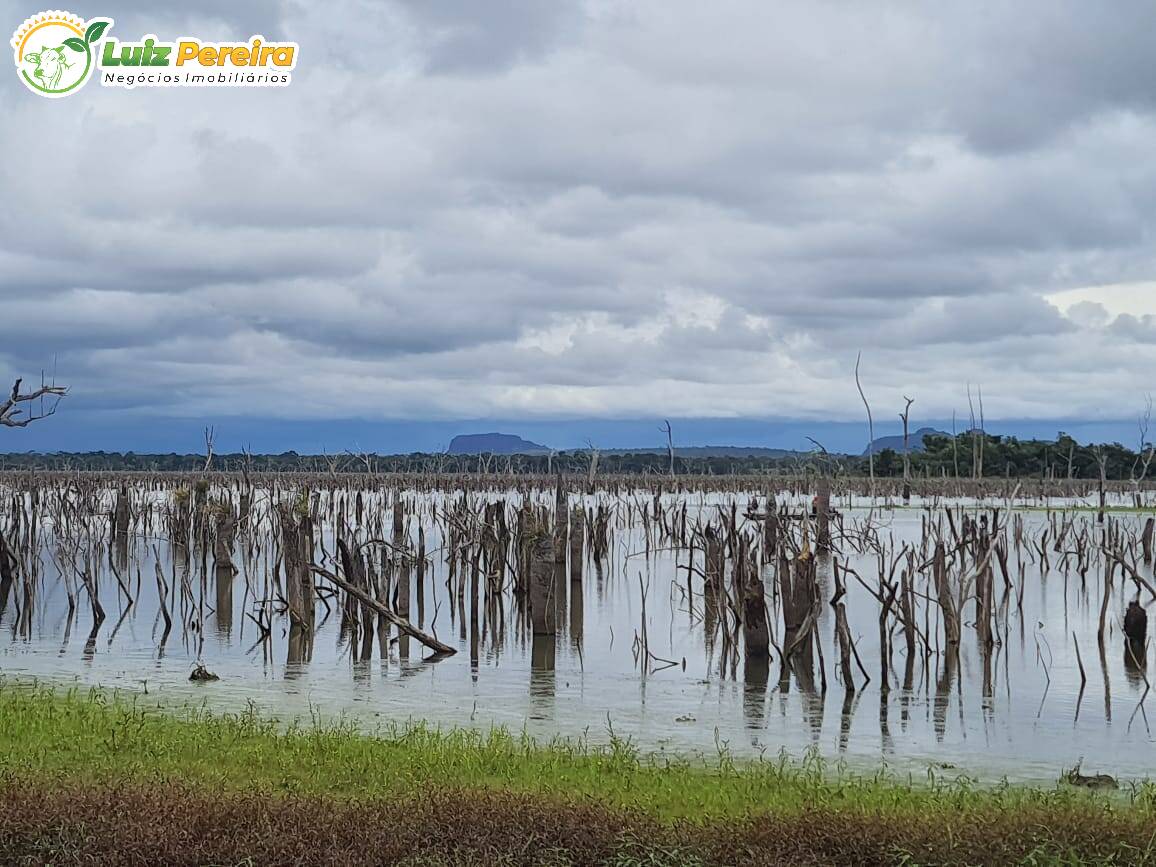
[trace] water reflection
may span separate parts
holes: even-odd
[[[552,720],[554,715],[556,685],[556,655],[557,643],[554,635],[533,634],[530,667],[530,717],[537,720]]]
[[[767,693],[771,664],[769,658],[762,656],[749,656],[744,660],[743,677],[743,706],[747,729],[760,730],[765,726]]]

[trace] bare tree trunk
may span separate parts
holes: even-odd
[[[830,531],[829,526],[831,487],[830,479],[824,475],[817,480],[816,513],[816,547],[818,551],[829,551],[831,547]]]
[[[665,420],[663,429],[667,436],[667,446],[669,461],[669,473],[671,478],[675,478],[675,455],[672,437],[672,429],[669,420]]]
[[[909,438],[909,411],[914,399],[904,396],[905,403],[905,409],[900,415],[903,425],[903,484],[902,497],[905,505],[909,504],[911,492],[910,479]]]
[[[764,586],[753,551],[749,551],[744,541],[739,547],[735,561],[736,576],[743,602],[743,621],[744,651],[747,659],[765,659],[769,657],[770,640]]]
[[[395,582],[395,609],[399,617],[409,623],[411,612],[411,598],[412,568],[404,526],[404,506],[400,491],[395,493],[392,521],[392,541],[394,552],[392,570]],[[398,638],[398,657],[406,660],[409,656],[409,636],[403,632]]]
[[[868,419],[869,431],[869,439],[868,454],[869,464],[870,494],[873,504],[875,495],[874,464],[874,443],[873,422],[871,410],[861,385],[859,375],[859,369],[861,357],[861,351],[857,356],[855,368],[855,379],[858,391],[865,407]]]
[[[960,640],[960,622],[946,567],[946,556],[943,543],[939,541],[936,545],[933,557],[933,572],[937,595],[944,620],[945,637],[948,645],[957,646]]]
[[[847,591],[839,571],[838,563],[836,561],[833,565],[833,573],[835,585],[835,593],[830,603],[835,613],[836,634],[839,646],[841,672],[845,690],[849,693],[854,693],[854,685],[853,672],[851,666],[852,641],[847,618],[845,604],[842,600]]]
[[[956,417],[954,409],[952,415],[952,440],[953,454],[954,476],[957,480],[959,477],[958,446],[958,441],[956,427]]]
[[[553,636],[556,632],[556,621],[554,591],[554,544],[550,531],[537,522],[530,531],[530,564],[529,583],[531,616],[534,634]]]
[[[583,569],[583,560],[585,529],[585,513],[581,505],[576,505],[571,512],[569,543],[569,575],[571,584],[581,584]]]

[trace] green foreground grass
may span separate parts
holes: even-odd
[[[440,730],[420,724],[388,725],[369,736],[342,722],[281,725],[254,712],[214,713],[202,707],[164,708],[144,696],[91,689],[61,691],[41,685],[0,683],[0,775],[85,782],[124,780],[143,782],[177,781],[223,790],[357,798],[419,794],[433,785],[456,790],[473,789],[541,795],[639,811],[658,820],[736,818],[764,812],[793,812],[845,807],[875,812],[956,812],[962,809],[1075,809],[1156,811],[1156,788],[1145,783],[1108,798],[1060,784],[1048,789],[1008,785],[981,788],[964,776],[901,778],[884,771],[868,776],[830,767],[814,755],[793,762],[789,757],[738,762],[724,752],[709,759],[680,759],[643,754],[611,732],[607,746],[565,739],[543,744],[508,731]]]
[[[645,755],[612,734],[606,746],[566,740],[543,744],[505,731],[438,730],[419,724],[388,726],[369,736],[342,722],[283,726],[252,711],[235,714],[159,706],[154,697],[0,682],[0,864],[89,863],[116,864],[287,864],[532,865],[612,864],[618,867],[697,867],[716,864],[1156,864],[1156,790],[1144,783],[1109,797],[1067,787],[976,786],[964,777],[903,779],[886,772],[866,776],[825,766],[817,757],[737,762],[724,753],[695,761]]]

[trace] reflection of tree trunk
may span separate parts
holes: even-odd
[[[479,629],[479,594],[480,572],[479,554],[475,554],[470,575],[470,621],[469,626],[470,656],[471,670],[476,673],[479,665],[480,634]]]
[[[1125,671],[1131,683],[1135,686],[1145,683],[1146,673],[1146,648],[1144,638],[1125,637],[1123,658]]]
[[[905,725],[909,717],[909,708],[914,682],[914,656],[908,655],[905,662],[904,674],[901,698],[901,723]]]
[[[852,688],[847,688],[844,693],[844,697],[841,709],[839,738],[838,747],[840,752],[845,752],[847,747],[855,709],[857,705],[856,691]]]
[[[933,710],[933,724],[938,742],[942,742],[945,734],[947,710],[949,704],[951,688],[956,676],[956,668],[958,664],[958,651],[956,647],[949,646],[943,655],[943,663],[938,672]]]
[[[2,618],[6,610],[14,579],[10,576],[5,575],[0,577],[0,618]]]
[[[310,661],[312,649],[312,633],[299,623],[291,622],[289,632],[287,651],[287,666],[293,667]],[[296,673],[291,668],[287,672],[288,676]]]
[[[744,661],[744,714],[749,729],[762,729],[765,717],[765,706],[770,667],[769,657],[753,657],[748,655]]]
[[[813,742],[817,744],[821,741],[825,710],[825,696],[818,695],[814,692],[813,683],[809,688],[800,683],[800,689],[805,693],[802,697],[805,722],[809,728]]]
[[[708,655],[713,653],[715,642],[715,638],[719,627],[718,604],[704,604],[703,619],[704,641]]]
[[[233,622],[233,591],[234,573],[232,568],[227,564],[218,563],[215,568],[215,614],[218,633],[222,638],[226,639],[230,638]]]
[[[889,727],[889,712],[888,695],[887,691],[881,690],[880,695],[879,720],[880,724],[881,743],[881,747],[884,754],[891,754],[894,750],[894,746]]]
[[[569,624],[570,640],[575,647],[581,646],[584,629],[584,598],[582,585],[580,581],[570,583],[570,617]]]
[[[530,687],[531,704],[539,707],[537,717],[552,715],[555,692],[555,664],[556,648],[554,635],[535,634],[532,639],[531,656]]]
[[[554,582],[553,595],[555,602],[555,625],[567,623],[568,581],[565,558],[562,563],[554,562]]]
[[[1111,723],[1111,699],[1109,675],[1105,647],[1104,642],[1101,640],[1099,644],[1099,655],[1104,685],[1105,718],[1107,722]]]
[[[990,647],[981,647],[980,651],[982,666],[982,696],[986,703],[990,703],[993,696],[992,661],[993,655]]]

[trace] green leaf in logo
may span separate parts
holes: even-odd
[[[89,25],[85,34],[85,41],[89,43],[94,43],[100,39],[107,28],[109,23],[106,21],[96,21]]]
[[[65,40],[63,44],[77,52],[84,52],[88,49],[84,43],[80,38],[72,37]]]

